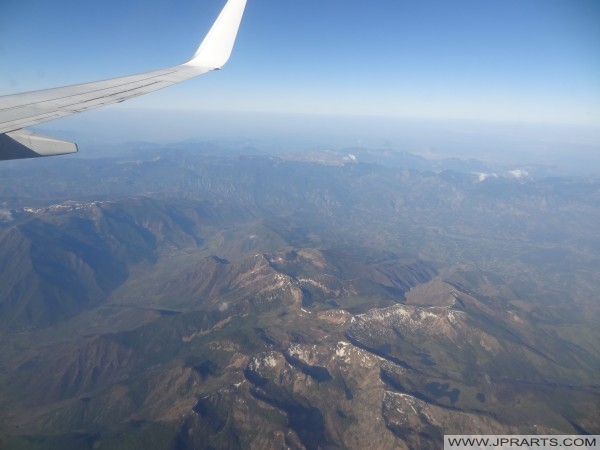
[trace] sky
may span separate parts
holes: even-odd
[[[119,116],[130,110],[178,113],[204,112],[262,114],[266,117],[305,115],[379,118],[383,119],[468,120],[546,125],[565,124],[600,129],[600,0],[315,0],[249,0],[233,53],[224,69],[108,109],[104,114]],[[77,0],[1,0],[0,5],[0,94],[8,94],[132,74],[179,64],[191,56],[225,2],[221,0],[104,0],[96,3]]]

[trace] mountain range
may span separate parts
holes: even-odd
[[[0,447],[10,449],[261,448],[439,448],[444,434],[599,434],[600,308],[597,293],[600,247],[596,224],[600,222],[600,179],[534,177],[524,169],[510,173],[475,162],[428,163],[410,155],[350,149],[300,155],[261,154],[255,151],[223,152],[207,149],[148,149],[124,156],[93,160],[67,158],[41,166],[37,174],[21,163],[2,167],[0,235]]]

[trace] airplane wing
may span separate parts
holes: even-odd
[[[28,131],[25,127],[110,104],[119,102],[157,90],[222,67],[229,59],[247,0],[229,0],[192,58],[184,64],[165,69],[101,81],[32,92],[0,96],[0,160],[17,159],[64,154],[77,152],[77,144],[41,135]]]

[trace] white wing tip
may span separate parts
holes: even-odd
[[[220,69],[227,61],[231,54],[246,4],[246,0],[229,0],[226,4],[208,33],[197,50],[194,56],[185,64],[188,65],[213,69]]]

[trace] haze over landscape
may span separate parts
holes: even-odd
[[[334,449],[440,449],[443,434],[600,434],[600,301],[599,294],[600,253],[600,4],[593,0],[504,2],[382,1],[261,2],[249,0],[232,57],[223,70],[125,103],[39,125],[35,129],[78,142],[80,150],[76,155],[0,162],[0,449]],[[189,58],[224,2],[83,2],[33,0],[26,5],[12,0],[0,4],[0,94],[6,94],[113,77],[178,64]]]

